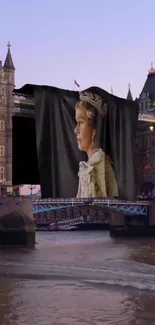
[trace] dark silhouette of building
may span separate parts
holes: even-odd
[[[155,197],[155,69],[151,63],[151,67],[148,73],[147,78],[138,100],[139,104],[139,121],[137,130],[136,145],[136,153],[137,175],[137,189],[138,195],[150,197]],[[132,95],[129,87],[127,98],[131,99]]]

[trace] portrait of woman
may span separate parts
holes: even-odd
[[[102,98],[98,95],[93,93],[87,92],[79,92],[79,101],[77,102],[75,107],[76,127],[74,131],[76,135],[77,142],[79,150],[86,152],[88,158],[88,162],[82,161],[80,162],[78,175],[79,179],[79,184],[78,189],[77,198],[94,197],[111,197],[118,196],[118,190],[116,178],[111,159],[106,153],[102,150],[100,142],[97,135],[97,118],[103,119],[107,113],[107,104],[102,102]]]

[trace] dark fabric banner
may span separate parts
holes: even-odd
[[[136,199],[135,140],[138,116],[138,107],[137,103],[116,97],[97,87],[92,87],[86,90],[79,92],[59,89],[54,87],[27,85],[25,89],[34,94],[35,110],[36,143],[42,196],[43,198],[52,197],[95,197],[118,196],[122,199],[132,200]]]

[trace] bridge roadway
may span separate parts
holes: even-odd
[[[80,199],[73,198],[47,199],[41,199],[35,198],[33,201],[33,213],[36,225],[46,225],[55,224],[57,228],[63,225],[76,225],[76,222],[72,222],[78,218],[84,217],[81,223],[85,222],[89,223],[104,224],[110,223],[110,216],[112,212],[119,213],[130,216],[137,216],[141,217],[148,218],[149,212],[150,202],[146,201],[135,201],[137,202],[129,201],[123,201],[115,199],[100,199],[96,198]]]

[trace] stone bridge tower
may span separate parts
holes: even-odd
[[[12,186],[12,119],[14,103],[13,96],[13,90],[15,87],[15,69],[12,58],[10,48],[10,44],[8,41],[8,50],[4,64],[4,66],[0,60],[0,183],[5,185]]]
[[[138,125],[136,143],[137,165],[138,182],[139,194],[143,196],[150,197],[155,197],[155,68],[152,63],[147,76],[145,83],[138,100],[139,102],[139,113],[146,117],[146,120],[140,121]]]

